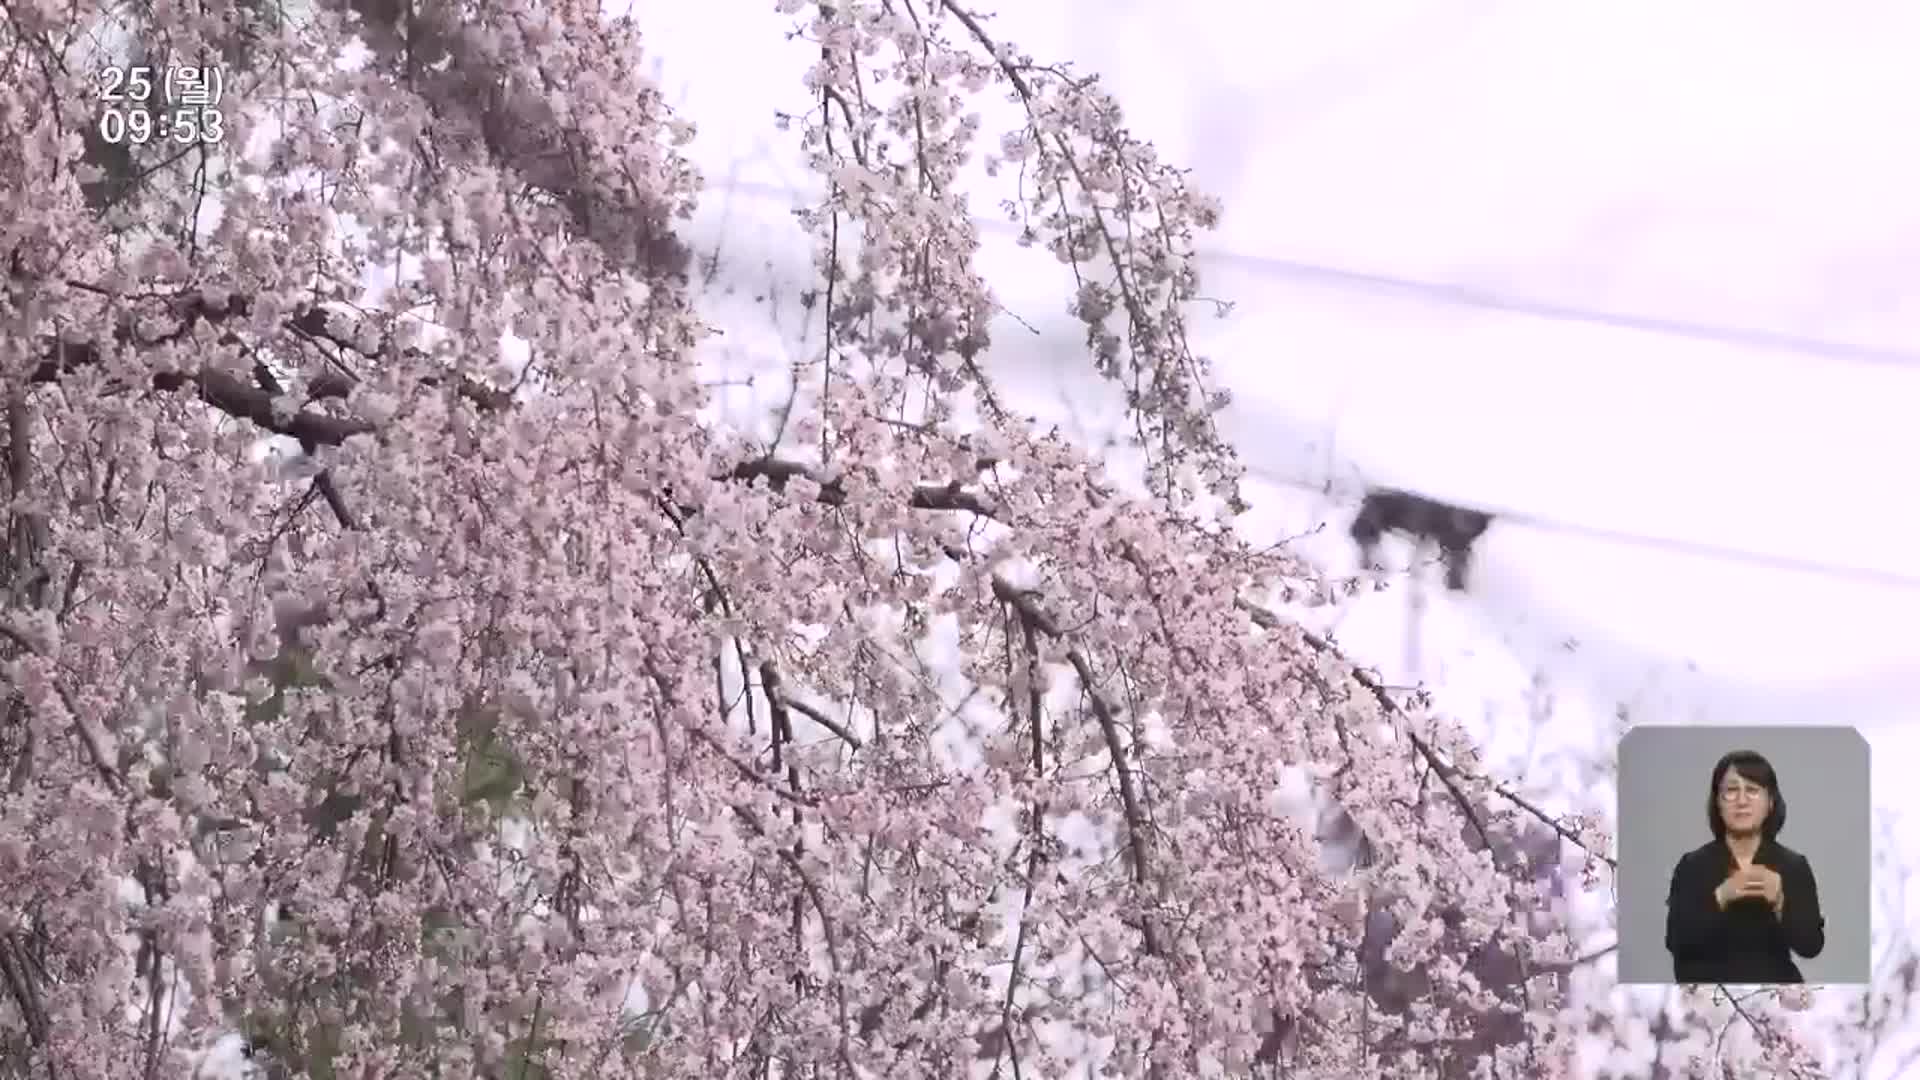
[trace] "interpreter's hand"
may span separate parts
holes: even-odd
[[[1780,910],[1783,900],[1782,880],[1777,872],[1766,866],[1755,865],[1746,870],[1746,895],[1758,897],[1766,901],[1769,906],[1776,911]]]
[[[1745,870],[1736,869],[1715,888],[1714,896],[1717,906],[1723,909],[1743,896],[1747,879]]]
[[[1780,907],[1782,894],[1780,877],[1776,872],[1764,866],[1756,865],[1736,869],[1715,890],[1715,901],[1723,908],[1735,901],[1746,899],[1761,899],[1777,911]]]

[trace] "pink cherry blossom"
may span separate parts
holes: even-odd
[[[687,287],[688,249],[675,233],[701,188],[680,148],[696,135],[643,73],[643,28],[576,3],[209,5],[10,4],[0,26],[0,246],[7,500],[0,812],[0,1076],[186,1077],[219,1039],[240,1035],[265,1075],[557,1077],[1545,1076],[1603,1075],[1576,1044],[1615,1021],[1570,944],[1555,892],[1563,855],[1604,871],[1602,831],[1535,811],[1517,779],[1485,772],[1460,726],[1389,689],[1254,596],[1326,584],[1286,552],[1255,551],[1198,509],[1239,503],[1239,467],[1211,419],[1226,399],[1182,321],[1199,292],[1192,244],[1221,211],[1137,137],[1099,84],[997,39],[987,18],[948,0],[775,3],[816,58],[796,136],[830,193],[800,216],[816,240],[819,404],[774,448],[705,421],[691,352],[708,334]],[[1014,217],[1075,273],[1090,365],[1125,389],[1146,464],[1146,498],[1130,498],[1091,455],[1019,418],[980,365],[997,315],[960,170],[984,146],[1028,181]],[[100,134],[102,68],[201,58],[224,65],[220,143],[111,145]],[[1748,1004],[1742,1075],[1812,1076],[1819,1067],[1781,1012]],[[1710,1054],[1705,1004],[1659,1029],[1686,1053]],[[1324,823],[1275,797],[1289,769],[1313,776]],[[984,132],[975,95],[1011,95],[1020,129]],[[504,365],[503,336],[527,346],[523,371]]]

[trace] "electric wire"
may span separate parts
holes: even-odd
[[[1498,311],[1554,321],[1628,329],[1656,335],[1801,354],[1839,362],[1920,369],[1920,353],[1807,338],[1761,330],[1539,302],[1472,287],[1270,257],[1215,251],[1198,253],[1201,263],[1232,264],[1282,277],[1311,280],[1341,288],[1408,295],[1447,305]],[[1503,522],[1533,529],[1775,570],[1905,589],[1920,589],[1920,576],[1877,568],[1850,566],[1699,541],[1652,535],[1562,520],[1510,507],[1449,500],[1449,504],[1489,514]],[[1330,495],[1343,495],[1356,502],[1359,494],[1251,467],[1248,475],[1270,484]],[[804,194],[796,189],[735,180],[707,190],[798,201]],[[1006,221],[975,217],[975,226],[985,231],[1017,236],[1018,230]]]
[[[1445,504],[1486,514],[1501,522],[1545,532],[1581,536],[1609,543],[1674,552],[1717,561],[1739,563],[1766,569],[1839,579],[1895,588],[1920,589],[1920,576],[1878,568],[1850,566],[1779,554],[1760,552],[1714,543],[1659,536],[1568,521],[1509,507],[1482,502],[1447,499]],[[1327,483],[1316,483],[1249,466],[1247,475],[1266,484],[1317,493],[1357,503],[1362,493]]]
[[[1307,281],[1344,291],[1403,296],[1452,307],[1486,310],[1556,322],[1598,326],[1730,346],[1762,349],[1844,363],[1920,370],[1920,352],[1868,344],[1827,340],[1759,328],[1728,326],[1692,320],[1540,301],[1475,286],[1421,279],[1301,260],[1210,249],[1195,255],[1203,265],[1235,266],[1274,278]],[[764,199],[784,199],[797,204],[805,194],[799,190],[747,181],[732,181],[707,187],[716,194],[741,194]],[[972,217],[975,227],[985,232],[1016,236],[1020,230],[1003,219]]]

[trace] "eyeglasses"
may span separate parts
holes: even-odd
[[[1724,788],[1719,792],[1719,796],[1723,801],[1732,802],[1752,800],[1757,800],[1769,794],[1765,788],[1753,787],[1743,787],[1741,788]]]

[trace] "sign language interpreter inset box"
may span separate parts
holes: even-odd
[[[1868,746],[1854,728],[1826,726],[1689,727],[1639,726],[1622,738],[1619,757],[1619,980],[1624,983],[1775,985],[1866,983],[1870,972],[1871,838]]]

